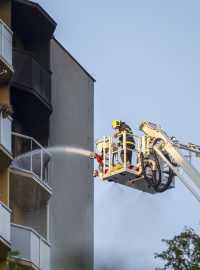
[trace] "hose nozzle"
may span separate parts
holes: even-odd
[[[91,159],[95,159],[97,155],[95,152],[91,152],[89,155],[90,160]]]

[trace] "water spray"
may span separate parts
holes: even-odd
[[[53,147],[49,147],[46,149],[52,153],[60,152],[67,153],[77,154],[89,157],[90,158],[95,158],[92,156],[96,153],[91,152],[88,150],[80,148],[72,147],[60,146],[57,146]]]

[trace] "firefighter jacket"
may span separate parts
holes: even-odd
[[[135,148],[135,142],[133,136],[132,130],[131,129],[125,122],[121,122],[121,125],[119,129],[119,133],[124,131],[128,132],[126,134],[126,144],[132,148]],[[120,134],[119,137],[119,145],[122,146],[123,146],[123,134]]]

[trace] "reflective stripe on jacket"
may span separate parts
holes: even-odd
[[[126,137],[126,144],[133,145],[135,145],[135,141],[134,140],[132,131],[130,127],[124,122],[122,122],[120,128],[119,127],[119,132],[127,131],[125,132],[127,132]],[[123,135],[122,133],[119,137],[119,143],[122,147],[123,143]]]

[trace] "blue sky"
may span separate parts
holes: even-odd
[[[95,85],[95,138],[100,138],[105,134],[112,134],[111,123],[113,119],[121,119],[129,124],[137,135],[141,121],[146,120],[160,124],[169,135],[173,135],[183,142],[191,141],[200,145],[199,108],[200,90],[200,0],[100,0],[60,0],[56,2],[52,0],[39,0],[38,2],[54,19],[58,24],[55,36],[61,43],[97,81]],[[177,179],[176,188],[165,193],[152,196],[132,189],[95,179],[95,262],[96,266],[103,263],[107,266],[117,263],[121,265],[121,269],[151,270],[162,263],[154,259],[154,252],[160,252],[164,247],[161,242],[161,238],[169,238],[181,231],[185,225],[191,226],[200,234],[199,216],[200,204]]]

